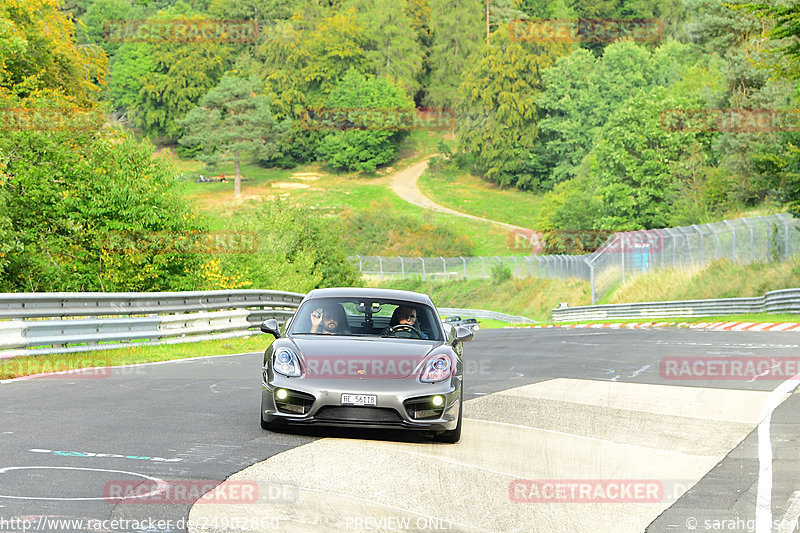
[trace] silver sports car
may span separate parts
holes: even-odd
[[[473,338],[472,330],[444,325],[428,295],[405,291],[361,288],[314,289],[303,299],[294,315],[287,323],[284,336],[280,334],[277,321],[268,319],[260,329],[276,338],[263,355],[261,424],[266,430],[289,425],[355,426],[373,428],[403,428],[431,432],[437,440],[454,443],[460,439],[462,412],[462,343]]]

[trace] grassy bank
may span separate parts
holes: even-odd
[[[117,366],[215,355],[258,352],[262,352],[273,340],[272,336],[259,334],[254,336],[189,343],[165,345],[140,346],[118,349],[93,351],[71,354],[56,354],[44,356],[22,356],[0,361],[0,379],[8,379],[33,374],[66,371],[82,368]]]

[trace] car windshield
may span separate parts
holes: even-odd
[[[432,308],[420,303],[389,299],[339,298],[317,298],[306,301],[301,305],[292,321],[288,331],[288,335],[336,335],[388,337],[416,340],[429,340],[442,341],[443,335],[438,316]]]

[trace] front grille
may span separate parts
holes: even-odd
[[[333,406],[324,406],[315,416],[316,419],[330,421],[365,422],[374,423],[396,423],[402,421],[402,417],[393,409],[387,408],[365,407]]]

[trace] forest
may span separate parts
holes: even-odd
[[[159,147],[171,147],[182,157],[214,162],[247,160],[264,167],[290,168],[315,161],[334,171],[372,173],[396,160],[399,144],[412,127],[450,128],[452,142],[441,142],[438,166],[544,196],[537,230],[624,230],[657,228],[714,221],[733,210],[772,206],[800,213],[798,91],[797,8],[769,3],[732,5],[720,0],[556,0],[0,0],[0,97],[2,104],[0,151],[0,287],[8,290],[146,288],[194,288],[207,286],[216,268],[193,254],[109,254],[103,246],[112,231],[202,232],[204,223],[171,189],[172,171],[151,154]],[[310,251],[299,244],[287,247],[286,258],[305,257],[325,283],[351,283],[354,277],[330,238],[319,236],[320,248]],[[434,124],[415,120],[422,112],[445,118]],[[325,233],[324,223],[308,231]]]

